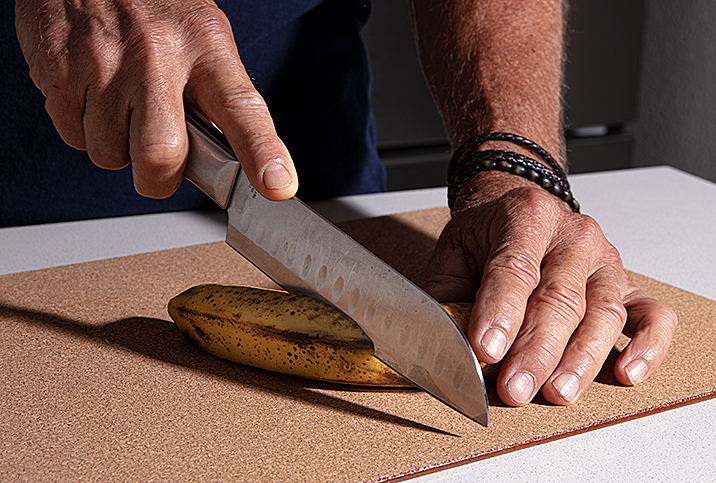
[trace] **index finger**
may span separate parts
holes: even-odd
[[[188,98],[197,104],[222,130],[226,136],[252,185],[266,198],[273,201],[282,201],[294,196],[298,188],[298,177],[291,157],[286,147],[277,134],[266,102],[254,86],[240,61],[237,52],[228,59],[211,63],[212,67],[201,66],[188,84],[186,92]]]
[[[516,223],[502,227],[494,238],[493,247],[486,262],[472,312],[468,336],[479,360],[494,363],[502,358],[515,338],[523,321],[529,298],[541,281],[541,263],[548,248],[550,230],[545,230],[544,223],[549,221],[545,217],[529,216]]]

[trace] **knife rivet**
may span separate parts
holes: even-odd
[[[316,281],[316,287],[318,291],[322,290],[326,282],[327,278],[327,270],[328,270],[326,265],[324,265],[320,267]]]
[[[342,277],[339,276],[337,280],[334,282],[332,294],[332,302],[337,303],[341,296],[343,291],[344,286],[344,282]]]

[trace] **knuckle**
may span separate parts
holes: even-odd
[[[130,146],[130,155],[133,162],[140,163],[149,168],[155,171],[160,172],[170,171],[176,169],[179,164],[183,162],[185,147],[177,138],[176,140],[142,144],[137,146],[133,145]]]
[[[579,289],[562,279],[549,282],[541,292],[538,298],[539,302],[546,304],[552,308],[555,312],[560,313],[566,320],[581,320],[584,315],[586,308],[586,303],[584,293]]]
[[[651,307],[649,316],[650,322],[638,328],[633,336],[635,338],[641,336],[654,340],[653,346],[664,352],[668,349],[677,326],[679,322],[676,314],[668,307],[659,303]]]
[[[595,316],[604,323],[610,324],[614,330],[620,332],[626,323],[627,317],[627,311],[623,304],[618,300],[612,297],[598,301],[590,310],[593,310]]]
[[[532,187],[524,187],[513,190],[508,194],[515,197],[517,202],[515,206],[519,209],[530,213],[530,216],[538,217],[547,220],[551,220],[563,213],[558,199],[542,188]]]
[[[281,144],[277,137],[271,133],[263,132],[255,132],[249,134],[245,139],[247,152],[253,157],[260,160],[275,158],[277,151],[281,149]]]
[[[225,58],[228,53],[235,54],[236,50],[234,38],[230,22],[222,10],[212,3],[207,3],[197,6],[183,18],[183,22],[186,26],[180,33],[186,41],[189,48],[201,51],[203,56],[207,56],[207,62],[211,63]]]
[[[81,95],[79,75],[74,64],[71,60],[66,46],[46,46],[40,45],[38,50],[34,52],[28,60],[30,77],[46,98],[57,96]]]
[[[178,55],[181,51],[182,40],[173,27],[159,23],[151,28],[137,28],[132,32],[132,36],[123,54],[125,58],[114,64],[123,63],[125,70],[136,75],[137,71],[145,76],[159,75],[158,69],[175,69],[176,61],[182,57]],[[179,52],[176,47],[180,46]]]
[[[539,325],[523,331],[518,336],[503,362],[503,366],[509,370],[526,370],[535,375],[537,379],[542,381],[546,380],[559,364],[562,359],[569,336],[561,329]]]
[[[243,87],[236,90],[226,95],[222,100],[222,107],[224,110],[240,112],[246,115],[268,115],[268,107],[263,97],[256,91],[250,88]]]
[[[669,341],[664,341],[658,340],[656,344],[653,344],[644,350],[639,356],[649,363],[657,362],[663,359],[668,349]]]
[[[578,354],[579,359],[576,365],[581,373],[593,372],[602,366],[603,362],[606,358],[612,346],[611,341],[604,337],[597,337],[596,336],[586,341],[576,341],[571,344],[570,351],[574,354]]]
[[[532,289],[537,287],[541,279],[539,266],[532,260],[526,257],[513,254],[506,254],[494,258],[487,270],[488,275],[498,274],[501,276],[507,276],[518,280],[524,285]]]
[[[621,256],[616,247],[609,242],[604,234],[602,229],[598,222],[592,218],[587,216],[581,216],[577,220],[572,223],[569,229],[572,230],[572,234],[573,246],[579,247],[584,250],[594,253],[601,260],[603,264],[621,268],[622,264]]]
[[[533,340],[535,350],[523,353],[519,365],[526,368],[540,379],[544,380],[557,366],[562,356],[564,346],[556,337],[547,335],[537,340]]]
[[[534,211],[548,208],[550,204],[550,197],[546,191],[531,187],[529,188],[517,188],[516,191],[524,206]]]
[[[220,9],[214,7],[216,5],[206,5],[195,10],[192,15],[194,24],[198,26],[202,40],[209,40],[211,46],[217,44],[222,45],[233,38],[230,22]]]
[[[277,135],[265,100],[258,92],[248,87],[237,89],[223,97],[220,110],[224,112],[235,113],[234,117],[241,120],[239,137],[235,139],[240,143],[236,147],[240,150],[241,154],[250,158],[265,159],[286,156],[283,144]]]
[[[606,244],[606,240],[603,234],[600,226],[593,218],[586,216],[580,216],[577,220],[573,221],[568,229],[571,233],[573,241],[573,245],[584,248]]]
[[[667,321],[667,325],[669,329],[673,332],[678,324],[678,318],[676,314],[672,309],[665,305],[659,304],[654,311],[654,315],[659,319]]]
[[[610,243],[606,242],[606,246],[603,251],[604,255],[603,256],[606,263],[614,267],[618,267],[620,270],[623,266],[623,262],[620,253],[617,248]]]
[[[578,223],[577,221],[580,232],[586,237],[591,238],[597,238],[602,236],[602,231],[600,226],[597,221],[593,218],[588,216],[580,216]]]

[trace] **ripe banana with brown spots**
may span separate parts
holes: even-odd
[[[394,387],[413,386],[410,382],[384,364],[373,355],[373,343],[353,320],[334,307],[306,296],[292,294],[282,291],[236,285],[206,284],[193,287],[171,299],[168,305],[168,313],[181,331],[200,348],[214,355],[234,362],[281,373],[312,379],[347,384]],[[466,331],[472,304],[442,304],[462,329]],[[499,365],[481,364],[485,380],[494,379],[499,372]]]

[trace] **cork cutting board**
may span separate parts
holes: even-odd
[[[0,479],[31,481],[169,480],[174,481],[369,481],[395,479],[479,459],[713,396],[716,389],[716,303],[642,276],[634,277],[647,292],[675,308],[681,322],[665,364],[646,384],[633,388],[619,387],[611,373],[616,350],[582,400],[572,407],[554,407],[539,399],[522,409],[503,406],[490,387],[491,423],[487,429],[467,419],[418,390],[366,390],[319,383],[236,365],[203,353],[180,335],[165,310],[168,299],[192,285],[211,281],[273,286],[268,280],[222,242],[0,277],[0,415]],[[348,232],[416,282],[448,214],[443,208],[343,224]]]

